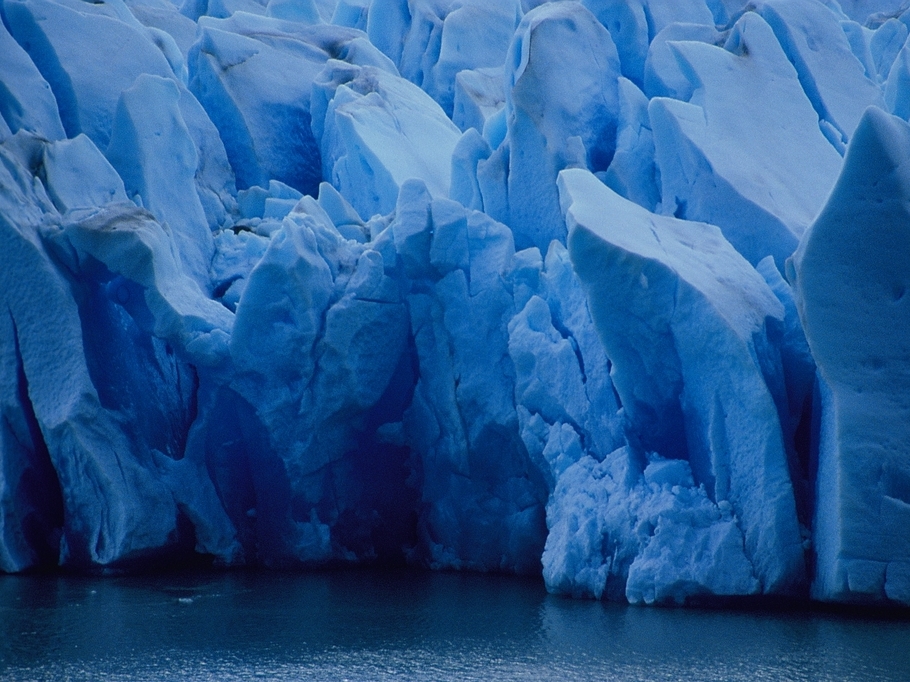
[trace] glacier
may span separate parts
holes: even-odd
[[[498,0],[1,0],[0,33],[0,572],[65,569],[103,574],[185,564],[286,568],[386,564],[541,576],[551,593],[648,604],[735,598],[910,606],[910,316],[910,12],[895,0]]]

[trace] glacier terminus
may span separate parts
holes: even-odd
[[[286,568],[395,563],[438,569],[542,575],[550,592],[647,604],[731,597],[807,599],[837,603],[910,606],[910,12],[897,0],[200,0],[0,0],[0,573],[58,568],[105,573],[183,562]]]

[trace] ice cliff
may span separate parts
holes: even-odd
[[[627,0],[497,0],[1,0],[0,36],[0,572],[62,567],[101,572],[187,561],[290,567],[380,562],[542,575],[550,591],[634,602],[679,602],[706,596],[807,596],[824,601],[910,605],[910,14],[895,0]]]

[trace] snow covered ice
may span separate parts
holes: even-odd
[[[1,0],[0,39],[0,571],[55,567],[107,572],[185,561],[284,567],[393,562],[436,568],[541,575],[552,592],[646,603],[770,595],[840,602],[910,605],[910,466],[907,289],[910,285],[910,16],[896,0],[636,0],[632,1],[440,0]]]

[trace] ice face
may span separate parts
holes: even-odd
[[[612,364],[611,375],[625,413],[627,437],[634,451],[689,461],[696,483],[703,485],[712,502],[731,504],[745,538],[745,547],[762,591],[787,590],[803,581],[804,567],[794,499],[780,423],[768,379],[780,374],[779,359],[768,352],[767,328],[783,320],[783,309],[764,281],[713,227],[654,215],[618,196],[589,173],[580,169],[561,172],[558,185],[569,231],[569,254],[591,304],[591,314]]]
[[[407,179],[420,178],[435,197],[447,197],[450,189],[453,151],[460,137],[459,130],[428,95],[410,82],[389,71],[372,66],[355,66],[333,61],[320,74],[314,90],[312,107],[313,131],[320,143],[323,173],[364,219],[391,212],[395,207],[400,187]]]
[[[619,112],[616,151],[610,166],[601,176],[603,182],[619,194],[651,211],[655,210],[660,201],[659,175],[654,159],[654,140],[648,110],[648,99],[633,82],[621,77],[618,82],[619,90]]]
[[[0,115],[9,134],[15,133],[22,128],[50,139],[63,139],[65,135],[55,97],[50,87],[28,55],[9,33],[5,26],[0,26],[0,48],[5,56],[0,68],[0,81],[3,91],[0,101]]]
[[[715,20],[708,6],[701,0],[684,0],[680,2],[668,2],[664,0],[638,0],[631,2],[618,2],[614,0],[583,0],[582,4],[591,11],[610,33],[616,45],[621,63],[622,75],[639,86],[643,85],[645,64],[650,44],[658,33],[669,26],[684,25],[714,26]],[[725,19],[715,23],[725,23]]]
[[[128,199],[122,178],[87,136],[80,134],[73,139],[56,141],[43,147],[42,162],[47,180],[48,195],[57,210],[63,213],[79,208],[98,207],[111,202],[124,202]]]
[[[168,78],[175,76],[165,56],[138,21],[126,22],[112,12],[107,4],[97,5],[78,3],[78,12],[73,6],[48,0],[17,0],[3,3],[5,22],[16,41],[25,48],[55,96],[64,128],[69,138],[84,132],[99,148],[106,148],[110,138],[115,109],[121,92],[143,73]],[[124,5],[126,16],[133,19]]]
[[[615,151],[617,100],[617,79],[620,74],[619,59],[612,38],[591,13],[575,3],[554,3],[542,5],[526,15],[517,31],[508,55],[506,114],[508,133],[508,162],[507,185],[510,225],[514,231],[518,248],[535,246],[544,251],[552,239],[564,241],[565,233],[555,186],[556,173],[566,167],[581,166],[597,171],[606,169]],[[578,70],[571,67],[575,63],[587,63],[589,68]]]
[[[838,17],[820,3],[808,3],[797,4],[773,0],[757,3],[757,11],[771,26],[789,60],[795,66],[802,87],[817,112],[823,130],[836,146],[844,145],[853,133],[865,108],[870,105],[883,106],[882,92],[865,74],[862,66],[853,54],[846,36],[838,27]]]
[[[194,182],[199,160],[196,147],[180,112],[180,92],[176,84],[171,80],[143,74],[139,76],[131,87],[123,90],[116,110],[111,137],[106,153],[108,159],[124,180],[126,191],[172,229],[185,268],[202,287],[208,287],[209,267],[213,254],[212,236]]]
[[[885,103],[889,112],[905,120],[910,119],[910,102],[907,97],[907,86],[910,79],[910,50],[906,43],[895,59],[888,73],[887,79],[884,85]]]
[[[800,235],[822,205],[840,167],[841,157],[819,129],[818,116],[803,90],[797,74],[767,22],[750,11],[735,24],[723,48],[699,42],[684,41],[669,43],[691,84],[687,102],[658,96],[650,101],[649,111],[662,185],[662,212],[679,217],[719,225],[727,238],[752,264],[771,254],[780,267],[796,246]],[[775,107],[765,107],[764,101],[775,101]]]
[[[256,23],[252,15],[221,20],[207,19],[200,24],[201,37],[190,51],[191,89],[217,127],[241,189],[256,185],[265,185],[273,178],[305,191],[314,192],[320,179],[318,171],[319,151],[309,129],[309,95],[312,81],[328,57],[314,45],[311,54],[296,52],[288,47],[298,44],[279,21],[264,19]]]
[[[910,154],[908,14],[888,1],[588,0],[581,2],[442,0],[166,0],[2,0],[0,19],[0,571],[64,565],[81,570],[118,570],[204,555],[217,564],[283,566],[397,562],[440,568],[540,574],[552,592],[650,603],[729,595],[810,594],[824,600],[910,603],[903,392],[904,157]]]
[[[422,88],[440,105],[447,115],[452,116],[456,76],[461,71],[482,68],[500,68],[506,60],[506,53],[522,14],[521,4],[516,0],[503,0],[493,3],[476,0],[378,0],[370,4],[366,29],[371,41],[396,64],[402,76]]]
[[[61,563],[82,566],[141,560],[150,553],[174,553],[191,541],[184,519],[194,519],[199,547],[230,560],[236,549],[210,482],[197,462],[185,454],[187,432],[193,419],[198,375],[230,331],[230,318],[181,272],[170,237],[149,213],[130,203],[115,203],[105,189],[112,173],[96,149],[98,174],[94,179],[83,164],[84,200],[102,198],[102,208],[85,207],[60,215],[39,186],[29,186],[28,175],[7,142],[4,208],[3,229],[5,259],[3,268],[5,385],[16,386],[24,399],[4,430],[4,457],[13,476],[4,475],[4,495],[15,513],[3,522],[13,540],[4,557],[4,570],[19,570],[53,554]],[[175,347],[197,346],[199,352],[176,355]],[[47,320],[34,313],[40,308],[53,311]],[[24,152],[25,138],[13,138]]]
[[[472,127],[483,134],[487,121],[502,110],[505,101],[503,69],[499,68],[466,69],[459,71],[455,79],[455,86],[452,120],[464,131]]]
[[[876,600],[886,598],[907,603],[910,592],[908,549],[905,533],[908,512],[907,485],[909,470],[905,432],[907,357],[905,327],[908,317],[905,293],[908,280],[907,254],[910,244],[905,205],[910,186],[904,158],[910,149],[910,128],[906,123],[871,107],[862,118],[849,149],[841,176],[822,212],[807,232],[790,264],[799,311],[810,347],[818,365],[822,404],[815,518],[816,574],[814,596],[827,600]]]
[[[869,40],[869,48],[877,76],[880,81],[885,80],[891,69],[894,61],[908,37],[908,28],[906,24],[896,18],[892,17],[879,26],[874,32]]]

